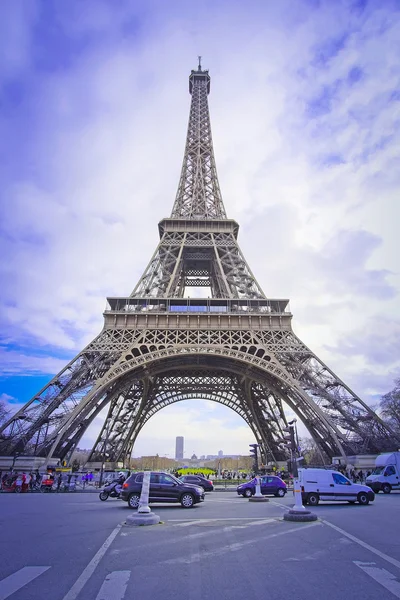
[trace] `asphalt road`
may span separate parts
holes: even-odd
[[[47,597],[56,600],[162,600],[184,598],[189,600],[261,598],[276,599],[379,600],[400,598],[400,493],[377,495],[374,503],[364,506],[334,503],[320,505],[313,510],[320,519],[314,523],[290,523],[282,520],[283,512],[294,503],[292,494],[283,499],[272,498],[265,504],[251,503],[231,492],[207,493],[205,502],[189,510],[176,505],[157,505],[152,508],[162,518],[162,524],[149,527],[126,527],[123,523],[131,511],[119,500],[100,502],[95,494],[0,494],[1,553],[0,568],[0,600],[42,600]]]

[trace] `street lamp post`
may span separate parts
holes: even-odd
[[[292,509],[284,514],[284,520],[295,521],[313,521],[317,519],[317,516],[306,509],[303,505],[299,478],[297,452],[298,444],[296,445],[297,432],[296,425],[296,419],[293,419],[284,430],[290,435],[284,438],[290,442],[289,448],[290,449],[292,473],[293,477],[295,503]]]
[[[292,421],[288,423],[288,427],[284,429],[290,434],[286,439],[290,442],[291,467],[293,476],[294,490],[295,504],[293,508],[297,511],[306,511],[305,507],[303,506],[301,493],[300,486],[298,469],[297,452],[297,447],[296,443],[297,433],[296,424],[297,420],[293,419]]]
[[[105,434],[106,434],[105,437],[103,445],[102,458],[100,476],[99,483],[99,487],[103,486],[102,485],[103,477],[105,466],[105,460],[107,456],[109,456],[110,455],[106,453],[106,449],[108,441],[109,433],[109,429],[110,423],[107,423]]]
[[[20,455],[22,453],[18,452],[15,452],[14,457],[13,455],[13,460],[11,469],[11,473],[15,472],[14,471],[14,469],[15,463],[17,459]]]

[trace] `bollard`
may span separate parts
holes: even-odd
[[[302,502],[302,496],[300,486],[300,482],[297,478],[294,481],[294,489],[295,503],[292,509],[284,514],[283,519],[287,521],[308,522],[317,520],[317,515],[313,513],[305,508]]]
[[[268,502],[269,500],[267,497],[262,495],[261,490],[260,477],[256,476],[256,491],[254,495],[249,498],[250,503],[251,502]]]
[[[131,526],[141,526],[159,524],[160,522],[160,517],[151,511],[150,507],[148,506],[149,498],[150,480],[151,472],[146,470],[143,475],[143,480],[141,494],[139,504],[138,511],[126,519],[126,525]]]

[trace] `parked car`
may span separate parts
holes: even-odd
[[[183,508],[189,508],[203,501],[205,496],[203,488],[199,486],[181,482],[172,475],[160,472],[152,472],[150,478],[149,503],[167,503],[180,502]],[[139,472],[131,475],[122,486],[121,499],[127,502],[129,507],[134,509],[138,509],[143,479],[143,472]]]
[[[187,483],[200,486],[205,490],[203,491],[213,491],[214,487],[212,481],[208,480],[201,476],[191,475],[184,475],[179,477],[179,480],[185,483]]]
[[[301,490],[303,503],[313,506],[318,505],[319,501],[346,501],[353,505],[357,500],[359,504],[366,505],[373,501],[375,497],[373,490],[366,485],[356,484],[352,482],[340,472],[328,469],[308,468],[301,468],[299,471],[299,479]]]
[[[287,492],[287,488],[286,483],[276,476],[271,476],[269,475],[260,477],[261,491],[262,495],[273,495],[279,497],[284,497]],[[237,494],[248,498],[255,494],[256,488],[256,478],[239,485],[237,488]]]

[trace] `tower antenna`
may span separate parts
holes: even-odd
[[[198,71],[201,71],[201,58],[203,57],[199,56],[198,55],[198,60],[199,62],[198,67]]]

